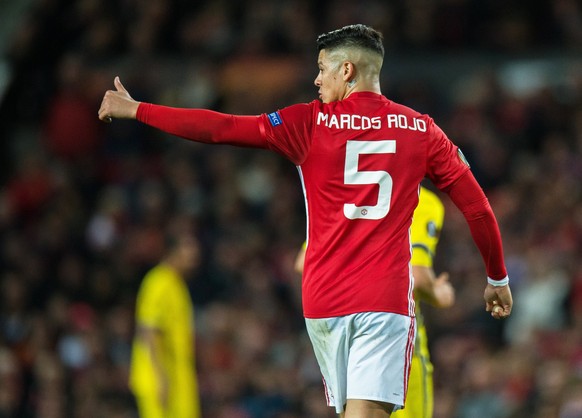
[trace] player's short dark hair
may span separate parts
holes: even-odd
[[[338,47],[353,47],[364,48],[375,52],[384,57],[383,37],[382,33],[368,26],[361,24],[353,24],[320,35],[317,39],[318,52],[323,49],[332,50]]]
[[[164,236],[164,242],[165,250],[166,254],[170,254],[172,253],[179,247],[180,243],[181,236],[173,232],[166,232]]]

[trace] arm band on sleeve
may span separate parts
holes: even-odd
[[[492,286],[501,287],[507,285],[509,282],[509,277],[507,276],[506,275],[504,279],[498,280],[491,279],[489,276],[487,279],[488,283],[492,285]]]
[[[186,109],[169,107],[147,103],[140,103],[136,116],[137,120],[167,133],[197,142],[210,143],[217,143],[258,148],[267,148],[268,144],[260,129],[260,116],[237,116],[204,109]]]
[[[504,280],[507,275],[503,253],[502,243],[498,225],[487,198],[471,172],[467,171],[454,183],[446,191],[455,204],[462,212],[469,226],[473,239],[479,250],[484,261],[488,277],[495,281]]]

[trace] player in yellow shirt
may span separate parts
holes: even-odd
[[[200,405],[195,366],[194,343],[194,311],[186,280],[199,263],[199,249],[197,241],[190,234],[182,233],[167,239],[166,255],[159,264],[150,270],[143,279],[137,296],[135,317],[136,323],[136,333],[134,339],[130,369],[130,388],[135,396],[138,407],[140,418],[201,418]]]
[[[448,273],[441,273],[437,278],[433,269],[433,260],[444,218],[444,206],[436,194],[421,186],[418,205],[414,212],[410,235],[412,250],[411,262],[414,279],[414,290],[416,305],[417,334],[411,368],[407,395],[404,409],[392,413],[393,418],[431,418],[433,414],[433,380],[432,375],[433,367],[430,361],[426,329],[420,310],[419,301],[423,301],[440,308],[445,308],[453,305],[455,296],[454,290],[449,281]],[[302,273],[305,254],[305,243],[297,256],[295,262],[295,270]]]
[[[438,196],[426,188],[421,187],[418,205],[414,212],[410,235],[412,250],[411,262],[414,279],[414,291],[416,307],[417,334],[410,372],[408,391],[404,409],[392,413],[392,418],[431,418],[433,414],[433,366],[430,360],[426,330],[420,308],[420,301],[426,302],[436,307],[445,308],[453,305],[455,296],[454,290],[449,281],[448,273],[441,273],[437,278],[433,269],[433,260],[444,218],[444,207]]]

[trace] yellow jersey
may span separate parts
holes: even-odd
[[[159,383],[154,368],[151,356],[147,346],[137,332],[133,344],[130,371],[130,387],[135,395],[141,416],[167,418],[200,418],[200,406],[195,366],[194,345],[194,309],[187,285],[178,272],[168,265],[160,263],[145,275],[137,295],[135,316],[136,326],[155,329],[160,337],[157,341],[162,364],[169,382],[167,405],[161,405],[158,396]]]

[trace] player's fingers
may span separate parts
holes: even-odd
[[[110,103],[109,103],[111,95],[115,92],[111,90],[108,90],[105,94],[102,100],[100,107],[98,111],[98,115],[99,119],[107,123],[111,123],[112,121],[111,113],[110,108]]]
[[[494,301],[492,305],[493,305],[491,312],[492,317],[496,319],[502,319],[506,318],[510,315],[511,311],[511,306],[509,305],[502,305],[496,301]]]
[[[510,305],[503,305],[503,315],[506,317],[510,315],[511,314],[512,306]]]
[[[110,123],[112,122],[112,118],[104,108],[103,105],[102,105],[98,112],[98,118],[102,121],[107,122],[105,123]]]
[[[116,76],[114,80],[114,86],[115,86],[117,91],[123,92],[127,92],[127,91],[121,82],[119,76]]]
[[[488,312],[492,312],[495,307],[499,305],[498,304],[497,300],[492,300],[494,301],[486,301],[486,311]]]
[[[105,113],[99,113],[99,119],[104,122],[109,123],[113,122],[112,121],[112,117],[109,115]]]

